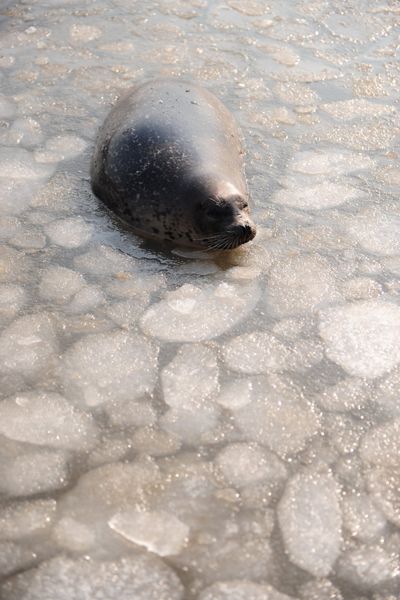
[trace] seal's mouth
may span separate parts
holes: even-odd
[[[202,238],[202,241],[207,251],[222,250],[232,250],[252,240],[256,234],[256,229],[254,225],[249,223],[236,225],[235,226],[207,237]]]

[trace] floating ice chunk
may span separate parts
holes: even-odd
[[[34,535],[49,528],[55,517],[57,502],[51,499],[49,500],[34,500],[15,503],[5,508],[0,509],[0,540],[17,540]]]
[[[58,302],[64,302],[81,289],[86,284],[81,274],[64,267],[54,265],[46,269],[43,274],[39,287],[39,292],[42,298]]]
[[[104,408],[112,424],[118,427],[138,427],[155,424],[157,417],[156,411],[150,403],[143,400],[139,401],[133,401],[130,399],[120,400],[116,400],[113,398]]]
[[[49,237],[52,242],[60,246],[70,249],[80,247],[88,242],[92,234],[92,227],[84,221],[83,217],[72,217],[53,221],[44,227],[45,232]]]
[[[364,192],[352,186],[328,181],[307,187],[290,187],[281,189],[274,193],[271,199],[274,203],[304,210],[318,210],[338,206],[362,196]]]
[[[257,374],[270,371],[277,371],[285,369],[287,366],[290,353],[287,347],[273,335],[267,332],[255,331],[251,333],[241,335],[230,340],[223,347],[223,353],[224,361],[230,369],[240,372],[251,374]]]
[[[102,600],[182,600],[183,594],[183,587],[173,570],[155,556],[139,554],[112,561],[103,561],[89,560],[85,557],[75,560],[61,556],[42,563],[38,568],[13,578],[2,587],[1,592],[11,600],[47,600],[71,600],[80,598]],[[20,587],[24,590],[21,596]]]
[[[365,277],[356,277],[358,278],[353,278],[345,282],[342,287],[343,294],[347,300],[365,300],[378,297],[383,293],[382,286],[378,282],[373,279]]]
[[[13,216],[0,216],[0,240],[7,240],[18,234],[21,230],[22,225],[19,219]],[[0,191],[1,194],[1,188]]]
[[[14,121],[8,132],[7,138],[9,143],[13,145],[19,144],[23,146],[33,146],[41,142],[43,138],[43,136],[40,125],[38,122],[31,118],[21,118]]]
[[[394,105],[373,102],[362,98],[354,98],[347,100],[339,101],[322,104],[320,108],[336,119],[344,120],[347,121],[355,118],[374,117],[392,114],[396,111]]]
[[[351,237],[369,252],[383,256],[397,255],[400,254],[400,218],[394,214],[385,214],[374,210],[370,210],[365,213],[359,215],[348,221],[346,228]]]
[[[18,441],[34,444],[74,450],[86,450],[94,445],[96,441],[97,431],[91,416],[76,409],[58,394],[30,391],[2,401],[0,405],[0,433],[8,438]]]
[[[337,288],[334,270],[326,260],[317,254],[295,256],[283,259],[275,264],[270,271],[266,289],[266,298],[267,306],[272,315],[278,317],[284,317],[313,312],[326,305],[340,302],[342,298]]]
[[[67,458],[66,454],[58,451],[42,449],[21,454],[13,458],[8,457],[6,461],[0,458],[0,490],[4,493],[10,496],[18,496],[31,495],[46,492],[64,487],[68,482]]]
[[[1,210],[3,214],[11,214],[15,215],[21,213],[28,207],[40,185],[40,181],[35,181],[23,179],[11,179],[4,177],[0,179]]]
[[[286,477],[286,469],[284,465],[275,455],[256,444],[237,443],[227,445],[217,456],[216,459],[216,464],[228,482],[232,485],[238,487],[244,487],[262,481],[283,481]]]
[[[338,589],[327,579],[319,579],[308,582],[300,587],[300,596],[302,600],[344,600],[342,595]]]
[[[328,575],[340,552],[341,540],[341,526],[340,495],[338,486],[330,471],[320,472],[312,468],[296,475],[289,481],[278,507],[278,518],[286,549],[292,562],[317,577],[322,577]]]
[[[390,463],[374,466],[368,466],[365,476],[366,476],[369,492],[371,493],[373,500],[389,521],[400,527],[400,468],[398,463],[388,462]]]
[[[85,273],[89,273],[93,275],[99,275],[103,278],[108,275],[115,275],[117,282],[121,281],[124,283],[127,281],[131,282],[129,276],[131,271],[136,272],[138,263],[136,259],[112,248],[107,246],[100,245],[79,256],[75,257],[74,262],[76,268]],[[129,295],[132,294],[130,289]]]
[[[314,104],[318,101],[319,97],[317,93],[313,91],[310,87],[301,83],[290,81],[292,82],[279,82],[274,85],[274,93],[284,102],[299,105],[307,105]]]
[[[380,412],[386,417],[392,418],[396,418],[400,417],[400,404],[399,400],[400,378],[400,368],[396,368],[390,372],[387,376],[379,381],[372,395],[372,399],[376,408]]]
[[[216,285],[205,285],[197,287],[190,284],[186,284],[174,291],[167,293],[165,299],[151,306],[141,318],[141,327],[145,333],[170,341],[193,342],[217,337],[242,320],[256,306],[259,296],[259,289],[256,284],[238,285],[223,282]]]
[[[150,300],[147,292],[134,297],[133,299],[115,303],[110,306],[107,310],[108,316],[118,325],[123,328],[129,328],[137,321],[148,305]]]
[[[60,547],[64,548],[69,551],[76,552],[87,552],[95,543],[95,535],[91,528],[69,517],[62,517],[55,526],[52,532],[52,536]]]
[[[53,171],[53,167],[41,165],[35,162],[31,152],[21,148],[14,148],[8,147],[6,148],[0,148],[0,176],[8,179],[39,180],[50,177]]]
[[[70,36],[72,41],[82,43],[89,42],[97,39],[102,36],[102,31],[97,27],[90,25],[85,25],[76,23],[71,26],[70,31]]]
[[[253,387],[251,379],[239,379],[230,382],[222,386],[220,395],[216,399],[217,402],[226,409],[235,410],[244,406],[250,403],[252,399],[252,391]]]
[[[5,317],[7,318],[15,316],[22,307],[26,302],[26,297],[25,290],[21,287],[16,285],[10,284],[0,284],[0,317]]]
[[[372,169],[375,163],[372,159],[364,155],[346,152],[340,153],[329,151],[302,151],[295,155],[289,165],[293,171],[314,176],[323,175],[330,177],[337,175],[365,169]]]
[[[388,302],[371,300],[345,305],[324,310],[320,315],[320,334],[326,344],[326,352],[329,358],[338,364],[351,375],[368,378],[378,377],[390,370],[400,362],[400,307]]]
[[[88,145],[86,141],[75,135],[59,135],[46,141],[45,148],[35,152],[35,158],[38,163],[51,163],[74,158],[84,152]]]
[[[234,419],[237,425],[244,433],[251,440],[267,446],[283,458],[290,454],[301,451],[309,439],[318,432],[320,425],[318,416],[310,406],[301,400],[293,390],[285,386],[280,380],[271,377],[267,380],[262,379],[253,383],[252,396],[252,401],[241,408],[234,411]]]
[[[390,466],[391,465],[395,466],[399,464],[400,448],[400,417],[394,420],[376,427],[367,432],[362,441],[360,448],[360,455],[362,459],[367,465],[373,464]]]
[[[339,560],[337,568],[339,577],[349,582],[357,588],[368,592],[372,587],[384,582],[390,581],[399,575],[398,556],[393,556],[383,548],[377,545],[367,545],[351,550],[345,551]]]
[[[183,550],[187,542],[189,531],[189,527],[172,514],[162,511],[146,511],[130,510],[132,511],[117,513],[109,520],[109,526],[120,535],[130,541],[146,547],[148,551],[152,552],[161,556],[168,556],[178,554]]]
[[[326,128],[326,126],[318,132],[321,139],[325,139],[334,144],[341,144],[347,148],[362,152],[393,148],[396,142],[397,133],[395,127],[387,122],[384,118],[379,119],[372,119],[368,121],[364,119],[360,122]]]
[[[13,572],[27,570],[36,559],[36,554],[31,550],[11,541],[7,541],[5,542],[0,542],[0,577],[4,577],[12,574]]]
[[[46,237],[39,232],[24,230],[19,232],[12,238],[11,238],[9,243],[19,248],[25,248],[31,250],[35,250],[44,248],[46,244]]]
[[[219,411],[217,407],[209,402],[205,401],[197,405],[187,406],[184,408],[173,408],[169,410],[163,415],[159,421],[161,427],[169,433],[176,436],[181,440],[189,444],[200,443],[202,435],[212,429],[217,425],[219,416]]]
[[[380,510],[374,504],[369,496],[361,493],[357,494],[345,494],[342,502],[343,524],[344,528],[350,533],[351,537],[356,538],[363,542],[371,542],[377,539],[383,532],[386,526],[386,520]]]
[[[133,400],[147,392],[151,392],[155,384],[158,350],[142,336],[119,331],[90,335],[81,339],[68,349],[63,358],[62,373],[63,384],[68,395],[89,406],[94,406],[108,400]]]
[[[52,356],[56,351],[57,347],[56,338],[51,319],[44,313],[23,316],[15,321],[4,330],[0,336],[0,372],[6,373],[13,372],[17,372],[27,376],[34,376],[40,371],[47,367]]]
[[[2,94],[0,96],[0,118],[3,119],[8,119],[12,118],[15,112],[15,105],[13,101],[7,97]]]
[[[175,357],[162,371],[161,378],[163,390],[164,400],[170,407],[174,407],[178,409],[190,408],[199,404],[218,390],[218,368],[216,355],[213,350],[199,344],[182,346]]]
[[[92,285],[88,285],[77,291],[72,300],[68,305],[68,311],[76,314],[87,311],[92,310],[101,304],[105,303],[105,297],[103,293],[97,286]]]
[[[179,439],[175,436],[154,427],[148,427],[137,428],[132,437],[132,446],[137,452],[150,455],[151,456],[161,456],[176,453],[180,448],[181,444]]]
[[[338,383],[325,389],[314,398],[320,407],[328,411],[333,411],[346,412],[355,410],[359,410],[364,407],[370,396],[370,389],[369,382],[362,379],[354,378],[347,378]]]
[[[9,281],[14,284],[22,279],[25,279],[27,272],[31,266],[31,261],[27,258],[25,254],[3,244],[0,247],[0,281],[5,282]]]
[[[234,580],[225,582],[217,582],[208,587],[200,593],[198,600],[284,600],[296,600],[295,598],[279,592],[269,585],[264,585],[242,580]]]
[[[129,454],[131,454],[132,446],[131,441],[131,437],[126,436],[123,432],[111,432],[102,436],[97,445],[91,452],[88,458],[87,464],[89,468],[93,468],[110,463],[122,460]]]

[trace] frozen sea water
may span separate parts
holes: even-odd
[[[399,6],[394,0],[331,0],[265,2],[261,0],[183,0],[135,2],[124,0],[4,1],[0,11],[0,595],[5,600],[397,600],[400,596],[400,320],[399,104],[400,74],[398,58]],[[197,80],[221,97],[241,125],[246,148],[246,171],[259,233],[251,243],[225,256],[163,247],[138,239],[91,195],[89,183],[90,156],[98,127],[113,104],[133,83],[156,76],[171,76]]]

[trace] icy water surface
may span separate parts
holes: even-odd
[[[45,0],[3,2],[0,21],[0,234],[2,241],[0,260],[0,564],[2,600],[394,600],[400,598],[400,233],[398,136],[400,71],[396,56],[399,37],[400,4],[394,0],[221,1]],[[136,81],[156,75],[187,76],[210,88],[228,105],[241,125],[247,145],[247,171],[259,233],[254,242],[227,256],[206,257],[152,247],[130,234],[92,197],[88,180],[89,159],[97,129],[116,98]]]

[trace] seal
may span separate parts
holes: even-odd
[[[111,110],[99,132],[91,165],[91,182],[93,193],[138,234],[143,237],[168,240],[178,245],[207,250],[236,248],[254,238],[257,229],[249,216],[248,193],[244,171],[241,135],[231,113],[212,93],[190,82],[171,79],[157,79],[132,88]]]

